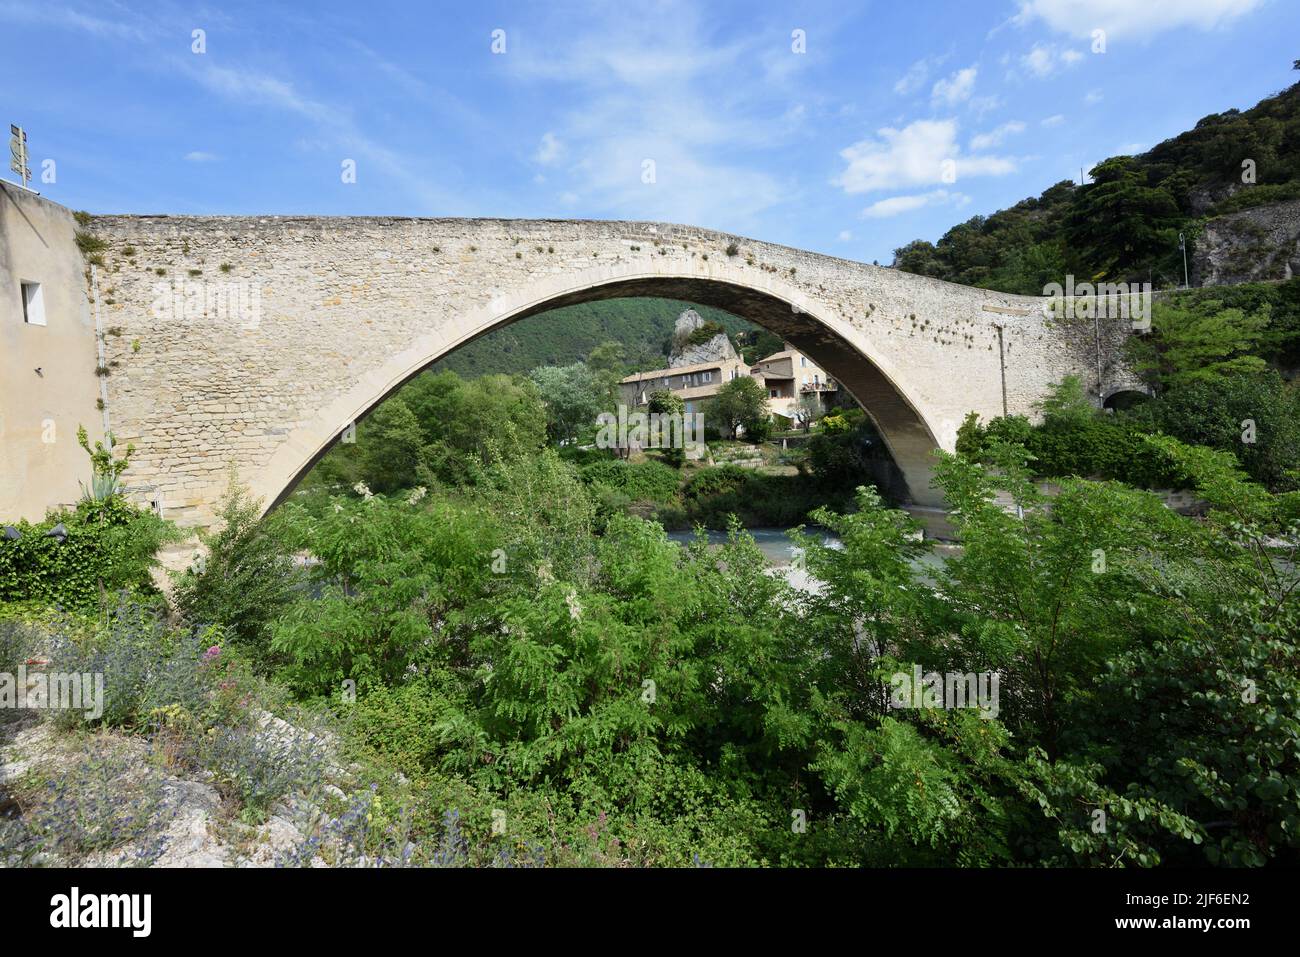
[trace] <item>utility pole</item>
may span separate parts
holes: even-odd
[[[20,176],[22,188],[26,190],[30,190],[28,183],[31,177],[31,172],[27,165],[28,158],[26,133],[21,127],[11,124],[11,138],[10,142],[11,154],[11,170]]]
[[[1184,232],[1179,232],[1179,248],[1182,254],[1184,269],[1184,288],[1190,288],[1186,252],[1186,246]]]

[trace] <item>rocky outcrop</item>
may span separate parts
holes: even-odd
[[[677,368],[717,360],[734,360],[739,356],[725,331],[720,331],[705,341],[691,341],[698,331],[707,323],[694,309],[687,309],[678,316],[674,329],[668,368]]]
[[[337,767],[329,757],[337,744],[329,733],[299,728],[263,711],[256,714],[259,735],[272,744],[313,747],[323,756],[326,781],[308,794],[295,792],[278,801],[264,821],[255,825],[233,819],[218,790],[212,772],[194,768],[158,769],[144,738],[111,730],[92,734],[93,752],[87,752],[82,736],[58,733],[53,723],[28,714],[0,724],[0,863],[111,867],[142,864],[158,868],[322,866],[317,851],[325,845],[312,839],[329,819],[320,804],[332,798],[347,802],[345,792],[332,782],[354,785],[353,772]],[[24,835],[15,800],[5,797],[31,774],[71,780],[80,767],[85,789],[62,799],[82,807],[84,817],[103,813],[108,795],[87,790],[111,786],[116,793],[110,800],[130,800],[151,818],[151,826],[127,843],[84,855],[68,854],[58,839],[24,857],[22,846],[3,846]],[[116,776],[110,783],[85,772],[87,754],[93,754],[92,764],[111,765]],[[58,807],[51,806],[40,813],[43,828],[60,827]]]
[[[1256,281],[1287,280],[1300,273],[1300,199],[1248,209],[1209,220],[1197,243],[1191,267],[1192,283],[1199,286],[1222,285]]]

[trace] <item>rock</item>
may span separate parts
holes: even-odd
[[[689,337],[706,323],[693,309],[688,309],[680,313],[676,321],[672,341],[672,348],[668,362],[668,368],[677,368],[703,362],[733,360],[739,357],[726,332],[720,332],[705,343],[697,344],[688,344]]]
[[[162,868],[193,867],[224,867],[229,865],[229,850],[210,832],[210,823],[220,804],[219,795],[211,786],[193,781],[171,779],[162,786],[169,801],[176,801],[176,816],[166,831],[166,848],[154,866]]]
[[[1300,199],[1255,207],[1209,220],[1197,242],[1191,267],[1192,281],[1195,285],[1206,286],[1289,279],[1300,273]]]

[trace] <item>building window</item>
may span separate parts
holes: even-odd
[[[803,356],[800,357],[801,363],[801,367],[807,367],[807,358]]]
[[[707,383],[712,381],[712,375],[711,371],[707,371],[703,373],[703,381]]]
[[[24,322],[33,325],[46,326],[46,321],[41,284],[33,282],[21,282],[21,288]]]
[[[779,390],[775,388],[770,390],[770,398],[779,398]]]

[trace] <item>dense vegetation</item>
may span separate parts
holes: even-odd
[[[102,723],[147,736],[162,767],[208,771],[240,820],[259,821],[289,792],[308,791],[343,822],[303,851],[302,863],[342,842],[366,860],[395,864],[482,863],[633,865],[1122,865],[1295,863],[1300,842],[1300,725],[1293,706],[1300,689],[1294,545],[1279,550],[1276,535],[1297,535],[1298,496],[1276,496],[1245,480],[1229,456],[1152,436],[1149,453],[1185,476],[1213,507],[1199,522],[1171,513],[1155,496],[1117,484],[1068,480],[1049,504],[1029,481],[1018,446],[992,448],[993,468],[945,455],[938,474],[963,540],[963,553],[922,574],[915,560],[927,549],[906,518],[863,489],[855,513],[817,512],[843,547],[804,541],[806,568],[824,587],[798,592],[776,575],[740,529],[722,549],[671,544],[658,524],[618,513],[601,522],[587,483],[552,450],[488,462],[473,490],[456,494],[335,495],[322,510],[290,504],[269,524],[234,491],[206,560],[178,580],[179,627],[136,605],[55,625],[51,659],[70,669],[103,671],[113,678]],[[360,770],[352,795],[321,794],[322,761],[309,750],[265,750],[254,733],[260,708],[292,711],[286,693],[313,712]],[[1000,677],[999,696],[984,707],[910,707],[897,682],[914,671]],[[51,806],[21,791],[33,812],[4,827],[9,852],[90,838],[43,816]],[[84,764],[85,788],[113,769],[94,757]],[[26,654],[11,624],[0,625],[8,655]],[[301,570],[290,557],[306,547],[316,563]],[[996,490],[1010,495],[1019,513],[993,501]]]
[[[964,284],[1039,296],[1046,285],[1070,274],[1089,279],[1150,282],[1159,289],[1181,285],[1184,275],[1177,234],[1184,232],[1193,245],[1203,219],[1256,205],[1300,197],[1300,87],[1298,83],[1244,111],[1234,109],[1204,117],[1193,129],[1161,143],[1142,155],[1111,157],[1095,165],[1085,186],[1065,180],[1014,206],[988,216],[976,216],[948,230],[936,244],[918,239],[895,251],[895,267]],[[1254,183],[1243,183],[1244,160],[1254,161]]]
[[[1296,342],[1290,318],[1279,328],[1272,320],[1272,301],[1292,302],[1295,286],[1287,286],[1216,289],[1213,296],[1181,294],[1155,306],[1150,334],[1129,341],[1131,363],[1144,377],[1154,397],[1136,396],[1133,403],[1105,414],[1097,411],[1074,376],[1064,381],[1041,403],[1042,420],[1035,425],[1025,416],[998,417],[985,424],[972,412],[958,432],[957,451],[975,461],[988,461],[989,452],[1000,443],[1018,443],[1030,453],[1032,470],[1041,477],[1074,476],[1113,479],[1141,488],[1190,489],[1192,478],[1178,471],[1173,461],[1154,453],[1146,437],[1166,434],[1193,445],[1207,446],[1232,456],[1253,480],[1275,492],[1300,490],[1300,388],[1284,379],[1267,359],[1280,356],[1280,347]]]
[[[562,366],[585,360],[598,345],[612,341],[622,344],[630,371],[660,368],[665,364],[677,316],[689,306],[706,320],[734,336],[755,331],[751,324],[731,314],[711,307],[659,298],[642,297],[587,303],[558,308],[491,332],[435,364],[434,371],[454,371],[468,378],[486,374],[525,374],[540,366]],[[778,339],[775,346],[762,354],[770,354],[781,347]]]

